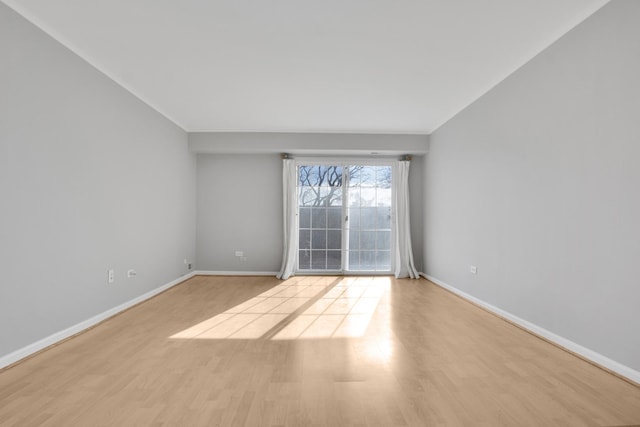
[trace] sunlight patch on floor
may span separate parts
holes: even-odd
[[[290,279],[224,312],[171,336],[174,339],[250,339],[269,338],[276,340],[333,338],[349,338],[360,337],[364,335],[382,296],[389,290],[391,280],[387,277],[344,277],[335,286],[336,277],[303,277]]]

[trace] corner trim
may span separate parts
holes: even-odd
[[[204,271],[196,271],[192,274],[196,275],[209,276],[273,276],[275,277],[279,272],[261,271]]]
[[[452,286],[432,276],[422,273],[420,273],[425,279],[490,312],[555,345],[595,365],[637,385],[640,385],[640,372],[576,343],[539,326],[492,305]]]
[[[196,275],[192,272],[179,278],[119,305],[63,330],[55,333],[6,355],[0,357],[0,369],[2,369],[19,362],[26,358],[57,344],[94,326],[116,315],[169,289],[174,286],[187,280]]]

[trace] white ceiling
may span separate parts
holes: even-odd
[[[4,2],[187,131],[220,131],[430,133],[603,5],[609,0],[171,0],[3,0]]]

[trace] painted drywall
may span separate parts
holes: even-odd
[[[640,258],[640,143],[640,84],[640,1],[614,0],[431,135],[425,170],[425,269],[428,274],[464,292],[633,369],[640,370],[640,342],[638,338],[640,287],[637,265]],[[469,265],[477,265],[478,275],[470,274]]]
[[[198,154],[197,168],[197,265],[199,270],[205,271],[242,272],[276,272],[280,269],[282,257],[282,164],[278,154]],[[422,216],[420,210],[423,204],[422,189],[422,160],[415,160],[410,170],[412,233],[416,263],[420,265],[422,258]],[[246,260],[235,256],[235,251],[242,251]]]
[[[424,217],[424,172],[425,156],[413,156],[410,166],[409,173],[409,188],[410,216],[412,249],[415,267],[419,272],[423,272],[423,237],[424,233],[423,229]]]
[[[282,248],[282,182],[281,161],[278,155],[249,154],[245,155],[219,154],[221,155],[199,154],[197,160],[197,264],[199,270],[210,271],[239,271],[276,272],[280,269]],[[235,251],[242,251],[246,261],[235,255]]]
[[[214,133],[189,133],[189,143],[191,150],[197,153],[239,154],[244,153],[254,154],[259,153],[291,153],[300,155],[349,156],[370,156],[373,152],[377,155],[402,155],[406,154],[421,155],[428,153],[429,135],[403,134],[351,134],[329,133],[322,134],[316,133],[286,133],[242,132],[230,133],[226,132]]]
[[[0,184],[0,358],[155,289],[187,273],[183,259],[195,257],[195,155],[189,152],[186,133],[140,101],[0,2]],[[107,268],[115,268],[115,283],[107,284]],[[126,278],[128,268],[137,270],[136,278]]]

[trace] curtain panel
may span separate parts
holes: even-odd
[[[414,264],[412,248],[410,224],[409,174],[410,161],[406,160],[397,161],[397,170],[394,196],[395,200],[396,215],[395,230],[396,239],[395,274],[395,278],[420,278]]]
[[[288,158],[284,158],[283,163],[283,258],[281,268],[276,278],[287,280],[294,272],[296,263],[297,249],[297,196],[296,192],[297,188],[297,170],[295,160]]]

